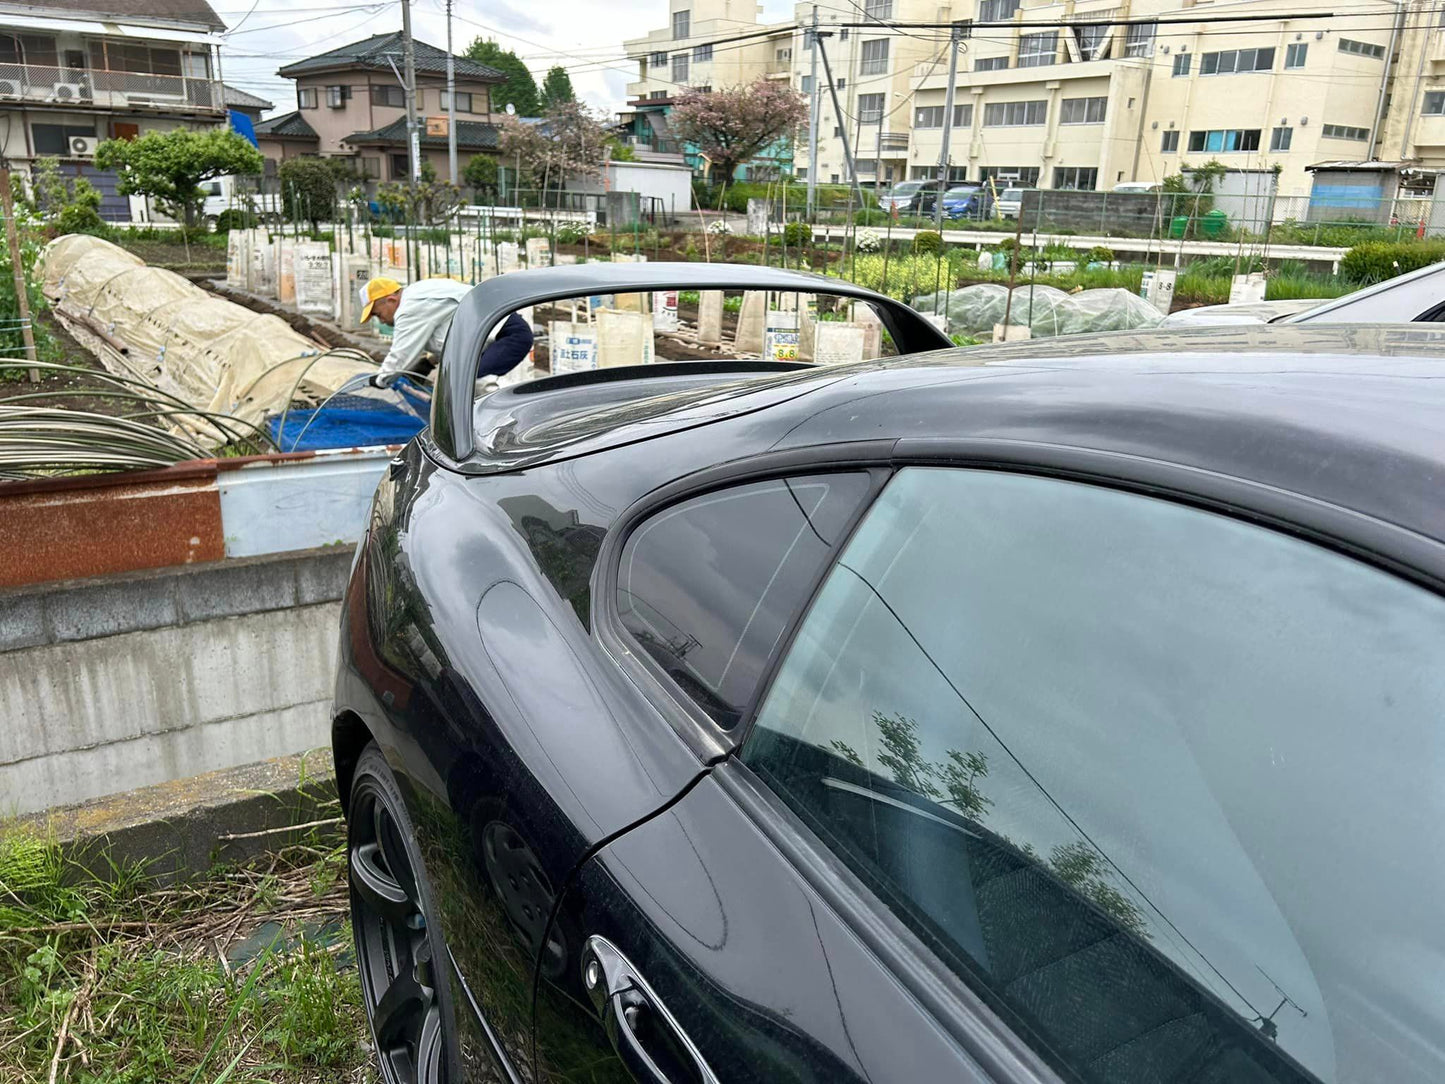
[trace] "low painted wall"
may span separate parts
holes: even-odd
[[[327,745],[342,594],[355,547],[345,545],[285,555],[223,561],[0,592],[0,815],[26,813]]]

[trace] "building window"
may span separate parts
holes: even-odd
[[[1173,77],[1186,77],[1191,73],[1192,54],[1184,53],[1179,53],[1174,57],[1172,73]]]
[[[1276,152],[1290,151],[1292,140],[1292,127],[1277,127],[1272,130],[1270,150]]]
[[[808,166],[795,166],[795,178],[801,181],[806,181],[808,177]]]
[[[850,32],[848,28],[844,28],[839,31],[839,40],[844,41],[848,40]]]
[[[1192,152],[1223,152],[1256,151],[1260,148],[1261,129],[1250,130],[1191,130],[1188,149]]]
[[[89,48],[92,68],[138,73],[179,76],[183,74],[179,49],[152,47],[145,44],[108,40],[91,42]],[[39,63],[34,51],[27,49],[28,62],[33,64]]]
[[[1157,24],[1152,23],[1131,25],[1126,28],[1125,51],[1125,57],[1147,57],[1152,54]]]
[[[857,99],[858,116],[860,124],[878,124],[882,118],[885,95],[881,93],[859,95]]]
[[[347,101],[351,99],[351,87],[343,85],[326,86],[326,100],[328,108],[337,109],[344,108]]]
[[[1338,43],[1339,51],[1376,59],[1383,59],[1385,55],[1385,49],[1382,45],[1343,38],[1339,38]]]
[[[879,20],[889,20],[892,16],[892,0],[865,0],[864,7],[864,12],[867,17]]]
[[[409,177],[409,156],[405,153],[392,153],[390,157],[391,180],[406,181]]]
[[[1273,68],[1275,52],[1273,47],[1221,51],[1201,54],[1200,75],[1208,75],[1268,71]]]
[[[846,78],[837,78],[834,82],[835,89],[841,90],[845,88],[847,84]]]
[[[672,13],[672,35],[675,40],[688,38],[690,34],[690,10],[683,10]]]
[[[70,158],[69,140],[77,137],[92,138],[97,134],[93,121],[89,126],[76,126],[53,124],[31,124],[35,154]]]
[[[1330,138],[1363,141],[1369,139],[1369,133],[1367,128],[1330,124],[1324,124],[1322,131],[1323,137]]]
[[[1429,91],[1424,96],[1424,105],[1422,111],[1424,115],[1445,115],[1445,91]]]
[[[711,43],[695,46],[693,50],[693,61],[699,63],[711,61],[713,57],[713,47]]]
[[[373,156],[364,156],[360,158],[361,171],[363,176],[369,179],[380,179],[380,158]]]
[[[1107,97],[1097,97],[1066,99],[1062,100],[1060,124],[1101,124],[1105,121],[1107,102]]]
[[[1005,55],[996,57],[980,58],[975,61],[975,71],[981,72],[985,71],[1004,70],[1008,69],[1009,65],[1009,57]]]
[[[1054,172],[1054,188],[1061,190],[1093,191],[1097,189],[1098,172],[1097,168],[1075,167],[1057,167]]]
[[[318,92],[316,88],[312,87],[298,88],[297,94],[298,108],[304,110],[318,108]]]
[[[708,94],[712,93],[712,89],[711,85],[705,85],[694,86],[692,90],[699,94]]]
[[[785,48],[779,48],[775,50],[775,64],[780,65],[787,65],[791,63],[792,57],[792,50],[790,46]]]
[[[1079,52],[1080,61],[1088,61],[1102,58],[1109,38],[1110,27],[1106,25],[1091,25],[1072,28]],[[1094,13],[1096,17],[1105,13]]]
[[[999,190],[1008,187],[1036,187],[1042,170],[1038,167],[993,166],[995,167],[982,167],[980,171],[980,183],[986,183],[991,180]]]
[[[873,39],[862,42],[860,65],[859,71],[861,75],[885,74],[888,70],[889,52],[889,39]]]
[[[810,75],[801,77],[801,92],[804,94],[812,94],[814,90],[814,78]]]
[[[371,90],[371,103],[375,106],[405,108],[405,93],[402,87],[391,85],[372,85]]]
[[[1000,103],[989,103],[985,105],[984,120],[984,127],[1043,126],[1047,119],[1047,100],[1042,100]]]
[[[1308,43],[1292,43],[1287,46],[1286,55],[1284,66],[1285,70],[1301,69],[1305,67],[1308,49]]]
[[[651,54],[650,59],[650,63],[653,68],[658,70],[662,70],[666,68],[668,63],[668,53],[659,51]]]
[[[25,64],[44,67],[58,67],[58,57],[55,38],[42,35],[0,33],[0,64]],[[92,43],[92,67],[104,67],[103,63],[98,65],[94,63],[98,43]]]
[[[915,108],[915,116],[914,127],[919,129],[932,128],[942,128],[945,116],[945,106],[930,106]]]
[[[689,56],[685,53],[672,54],[671,61],[671,81],[680,84],[685,84],[689,76]]]
[[[1176,130],[1169,130],[1162,133],[1161,144],[1161,153],[1166,154],[1177,153],[1179,144],[1180,131]]]
[[[459,113],[473,113],[473,95],[469,92],[457,92],[456,97],[455,111]],[[449,108],[448,93],[443,90],[440,95],[441,107],[444,111]]]
[[[980,22],[995,22],[1011,19],[1020,7],[1020,0],[980,0],[978,10],[978,18]]]
[[[958,128],[972,126],[973,106],[970,102],[963,104],[956,104],[954,107],[953,122],[953,127]]]
[[[649,92],[648,97],[649,100],[662,100],[669,97],[670,92],[666,90],[654,90]]]
[[[836,185],[840,183],[840,175],[837,173],[830,174],[830,179],[829,183]]]
[[[1057,51],[1057,31],[1044,33],[1026,34],[1020,37],[1018,68],[1053,65],[1056,61]]]

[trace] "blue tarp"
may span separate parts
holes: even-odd
[[[268,431],[283,452],[398,444],[405,444],[427,424],[431,401],[427,394],[403,378],[392,387],[397,393],[390,402],[367,396],[345,394],[337,395],[317,409],[293,410],[285,415],[285,434],[281,433],[282,415],[276,415],[267,420]]]
[[[236,110],[228,110],[230,128],[248,140],[251,144],[259,149],[259,146],[251,118],[247,115]]]

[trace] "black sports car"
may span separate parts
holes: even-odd
[[[368,1013],[387,1081],[1062,1081],[1119,1084],[1409,1083],[1445,1080],[1445,860],[1445,597],[1445,335],[1421,328],[1229,326],[947,350],[933,327],[899,304],[872,297],[901,357],[840,367],[663,365],[554,377],[471,401],[477,351],[490,327],[519,306],[574,294],[700,286],[866,294],[847,285],[757,268],[627,265],[508,275],[465,299],[445,350],[431,427],[397,456],[379,488],[345,603],[334,725],[335,766],[349,821],[354,928]]]

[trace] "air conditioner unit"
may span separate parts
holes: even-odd
[[[69,153],[71,157],[94,157],[99,139],[92,137],[71,137],[69,141]]]
[[[53,85],[50,97],[51,101],[79,101],[85,95],[85,88],[76,83],[57,83]]]
[[[0,80],[0,97],[16,98],[21,96],[19,86],[16,82],[8,80]]]

